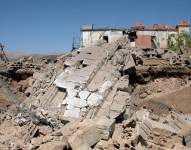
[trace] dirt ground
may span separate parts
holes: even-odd
[[[163,96],[161,96],[157,98],[153,98],[152,100],[156,102],[159,102],[165,105],[174,109],[183,113],[191,113],[191,87],[186,87],[182,89],[171,93]]]
[[[7,101],[2,89],[0,87],[0,110],[4,110],[9,106],[11,105],[11,102]]]
[[[191,110],[188,108],[191,108],[191,102],[190,104],[191,96],[191,89],[190,82],[189,80],[185,81],[184,79],[178,78],[159,78],[152,81],[145,85],[143,85],[136,87],[133,93],[133,100],[137,106],[137,109],[141,109],[139,108],[144,107],[148,109],[152,112],[158,115],[166,115],[170,112],[168,111],[174,110],[178,112],[181,112],[185,114],[191,113]]]

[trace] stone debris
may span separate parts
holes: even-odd
[[[190,96],[190,91],[191,83],[190,78],[191,72],[190,65],[190,61],[186,53],[181,54],[167,49],[142,49],[130,46],[132,44],[127,35],[126,35],[111,43],[100,41],[97,45],[86,48],[81,48],[55,58],[46,58],[36,59],[34,58],[22,59],[12,64],[6,69],[0,69],[0,92],[0,108],[5,106],[5,104],[1,106],[1,101],[6,102],[4,99],[7,97],[6,109],[0,109],[0,148],[5,149],[56,149],[93,150],[110,149],[114,150],[121,149],[187,149],[191,148],[191,135]],[[10,104],[11,100],[15,104]],[[22,100],[16,100],[22,98]]]

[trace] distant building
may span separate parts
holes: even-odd
[[[89,47],[97,44],[100,40],[104,40],[109,43],[113,41],[114,41],[122,36],[123,36],[123,31],[126,29],[116,28],[94,28],[94,26],[93,25],[89,25],[87,26],[82,26],[81,29],[81,47]]]
[[[171,34],[177,35],[183,31],[190,33],[190,24],[185,21],[181,21],[177,26],[169,26],[156,24],[150,27],[144,27],[144,25],[140,23],[135,23],[131,28],[137,31],[136,34],[137,34],[137,38],[135,42],[136,47],[145,48],[168,48],[168,39]]]
[[[154,25],[150,27],[146,27],[141,23],[134,23],[131,29],[136,31],[137,37],[134,44],[130,44],[137,47],[142,48],[168,48],[168,40],[169,36],[173,34],[176,35],[183,31],[190,33],[190,24],[185,21],[181,21],[178,25],[174,26],[170,26],[155,24]],[[83,47],[89,47],[95,45],[99,43],[99,41],[104,40],[109,43],[115,40],[124,35],[125,31],[129,30],[126,28],[96,28],[92,25],[87,25],[89,26],[82,26],[81,29],[81,41],[80,46]]]

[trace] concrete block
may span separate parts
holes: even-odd
[[[80,116],[80,108],[75,108],[67,110],[64,112],[64,117],[69,118],[79,118]]]
[[[64,65],[69,66],[73,66],[77,63],[71,59],[67,59],[66,61],[65,59]]]
[[[79,94],[80,99],[87,100],[87,99],[91,93],[88,91],[80,91]]]
[[[139,129],[139,130],[138,134],[145,140],[149,139],[148,138],[148,135],[146,133],[143,129]]]
[[[37,72],[36,71],[33,75],[33,78],[37,80],[44,80],[46,78],[46,74]]]
[[[90,106],[97,106],[101,104],[103,100],[103,97],[100,95],[93,93],[89,96],[89,97],[87,101],[87,104]]]
[[[68,110],[76,108],[75,107],[71,105],[67,105],[66,108]]]
[[[110,108],[110,111],[121,112],[123,112],[125,107],[124,106],[123,104],[117,103],[113,103]]]
[[[102,139],[104,140],[108,140],[109,138],[112,134],[114,130],[115,124],[115,119],[108,119],[108,118],[104,116],[100,118],[96,121],[96,125],[99,130],[101,130]]]
[[[143,122],[146,127],[151,130],[152,130],[153,126],[152,128],[152,122],[149,121],[149,119],[144,119]]]
[[[81,84],[86,83],[88,81],[89,77],[88,75],[80,75],[77,73],[73,73],[75,74],[70,74],[72,75],[68,76],[67,81],[72,82],[78,84],[76,83]]]
[[[186,143],[186,147],[187,147],[191,148],[191,141],[190,141]]]
[[[109,114],[110,118],[116,118],[121,115],[121,114],[125,112],[126,105],[123,103],[114,102],[110,107],[110,113]]]
[[[104,93],[105,92],[112,87],[112,82],[111,81],[107,81],[105,82],[104,82],[102,86],[98,89],[99,91],[99,93]]]
[[[186,143],[191,141],[191,135],[187,136],[184,138]]]
[[[67,94],[69,97],[73,97],[77,96],[77,92],[79,91],[72,89],[67,89]]]
[[[78,84],[73,82],[69,81],[68,82],[63,79],[57,79],[54,81],[54,85],[55,83],[58,88],[67,89],[75,89],[76,86],[78,86]]]
[[[70,96],[66,97],[65,101],[67,102],[65,103],[74,107],[80,108],[88,106],[87,105],[87,104],[86,100],[81,99],[76,97],[68,97]]]
[[[121,113],[113,111],[110,111],[109,113],[109,117],[112,119],[116,119],[117,117],[121,115]]]
[[[131,68],[135,67],[135,63],[133,58],[130,54],[129,58],[128,56],[125,61],[126,61],[125,64],[125,66],[123,70],[126,71],[127,71]]]
[[[142,109],[136,112],[136,116],[137,120],[138,120],[142,122],[144,119],[149,117],[149,113],[146,109]]]
[[[90,150],[90,147],[94,145],[100,140],[101,140],[101,136],[99,131],[100,130],[96,129],[95,125],[86,125],[88,126],[84,126],[82,129],[78,129],[78,131],[71,136],[68,141],[69,141],[69,143],[72,148],[72,149],[77,150]]]

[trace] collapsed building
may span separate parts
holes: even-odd
[[[85,150],[96,149],[94,150],[141,149],[190,149],[191,145],[190,134],[191,136],[190,99],[191,79],[190,81],[191,70],[187,53],[179,54],[167,49],[153,49],[152,54],[137,47],[132,47],[134,36],[125,33],[112,39],[114,41],[104,42],[108,38],[100,39],[99,43],[91,46],[80,48],[58,57],[53,61],[36,64],[31,59],[21,60],[9,65],[1,70],[1,80],[9,86],[13,86],[13,81],[20,85],[19,90],[25,95],[22,101],[15,99],[17,91],[11,95],[4,93],[4,94],[10,102],[6,110],[1,110],[0,127],[0,149],[64,149]],[[14,79],[16,73],[19,77],[19,73],[28,76]],[[1,84],[2,90],[6,88],[5,84]],[[23,83],[27,83],[25,87]],[[19,95],[16,96],[19,100]]]

